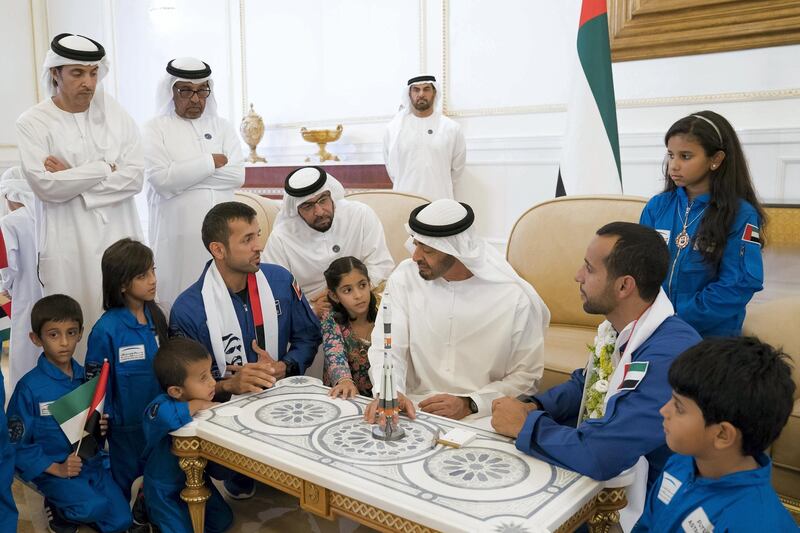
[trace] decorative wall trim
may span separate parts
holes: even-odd
[[[778,156],[778,166],[776,174],[776,181],[775,185],[776,189],[776,196],[779,198],[785,198],[785,193],[787,176],[786,175],[789,165],[800,164],[800,155],[795,156]]]
[[[727,51],[800,43],[800,4],[795,0],[738,0],[734,2],[722,2],[718,0],[609,0],[608,16],[612,61],[623,61]]]
[[[421,74],[427,72],[427,48],[426,44],[427,36],[427,17],[426,0],[419,0],[418,4],[419,16],[418,36],[419,50],[418,49],[419,57],[419,73]]]
[[[248,96],[247,71],[246,62],[246,33],[245,0],[239,0],[239,18],[240,34],[239,45],[240,49],[241,73],[242,116],[245,116],[248,112],[247,104]]]

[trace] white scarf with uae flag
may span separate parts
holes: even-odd
[[[214,358],[221,377],[225,377],[227,364],[242,365],[247,362],[243,336],[230,293],[215,264],[212,260],[205,274],[201,291]],[[265,349],[273,358],[277,359],[278,349],[278,322],[274,296],[267,280],[260,268],[255,274],[248,274],[248,292],[256,329],[263,328]],[[252,286],[254,280],[257,291]]]
[[[653,303],[637,320],[630,323],[617,335],[614,351],[611,357],[614,369],[608,381],[608,387],[605,393],[603,414],[605,414],[609,399],[619,392],[634,390],[645,376],[648,368],[648,361],[633,362],[631,356],[653,333],[665,320],[675,314],[672,304],[664,291],[660,289],[657,297]],[[642,513],[645,501],[648,472],[648,461],[643,455],[632,468],[635,475],[633,483],[627,488],[628,504],[620,513],[620,524],[625,532],[630,531]],[[582,420],[588,392],[587,388],[594,370],[593,357],[590,357],[586,372],[586,377],[579,417],[579,426]],[[606,331],[611,325],[606,320],[598,328],[598,332]],[[621,346],[626,347],[620,355]]]

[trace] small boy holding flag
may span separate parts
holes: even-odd
[[[49,520],[50,530],[59,533],[76,532],[78,524],[85,523],[102,532],[125,531],[131,524],[130,508],[119,487],[112,479],[105,454],[99,451],[101,437],[107,424],[102,416],[105,382],[102,374],[90,382],[84,383],[84,368],[72,358],[83,331],[83,316],[79,304],[69,296],[57,294],[40,299],[31,311],[31,340],[44,351],[35,367],[20,380],[11,398],[8,409],[9,434],[16,449],[16,471],[24,481],[32,481],[45,497],[45,505],[51,509]]]

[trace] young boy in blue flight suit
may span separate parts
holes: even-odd
[[[18,514],[13,498],[11,486],[13,481],[14,469],[14,450],[9,441],[9,435],[6,430],[7,424],[5,409],[5,397],[4,380],[2,372],[0,370],[0,532],[15,531],[17,526]]]
[[[150,521],[166,533],[192,532],[192,526],[187,504],[179,496],[185,485],[185,475],[178,465],[178,458],[171,453],[171,438],[169,433],[192,421],[192,416],[198,411],[215,405],[213,401],[216,383],[211,371],[212,358],[206,349],[199,343],[190,339],[176,338],[160,347],[154,360],[154,372],[164,392],[148,405],[143,418],[143,425],[146,442],[145,453],[144,490]],[[232,511],[206,474],[205,485],[212,491],[205,510],[205,531],[209,533],[223,532],[231,526],[233,519]]]
[[[799,530],[770,485],[771,460],[763,451],[777,438],[791,413],[795,387],[785,355],[754,338],[725,338],[704,341],[680,355],[669,370],[669,383],[673,390],[671,400],[661,408],[667,444],[675,453],[666,464],[664,470],[650,490],[643,513],[633,530],[638,533],[651,532],[698,531],[752,532],[757,531],[786,532]]]
[[[84,463],[73,451],[72,446],[57,422],[49,412],[49,405],[84,384],[84,368],[72,358],[83,331],[83,318],[80,305],[69,296],[57,294],[44,297],[35,304],[31,313],[31,341],[44,350],[36,366],[19,381],[9,403],[8,414],[9,433],[16,450],[16,470],[24,481],[32,481],[45,497],[46,505],[54,509],[49,525],[51,530],[60,533],[77,531],[76,523],[86,523],[103,532],[126,531],[131,524],[131,515],[128,503],[109,472],[107,456],[102,451]]]

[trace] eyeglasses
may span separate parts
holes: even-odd
[[[298,211],[304,214],[310,213],[317,206],[324,208],[328,206],[332,200],[331,195],[327,194],[321,197],[315,201],[308,201],[303,203],[298,206]]]
[[[183,87],[185,88],[177,88],[176,90],[181,99],[191,99],[195,95],[202,99],[205,99],[209,97],[211,93],[211,88],[203,88],[198,90],[194,90],[189,88]]]

